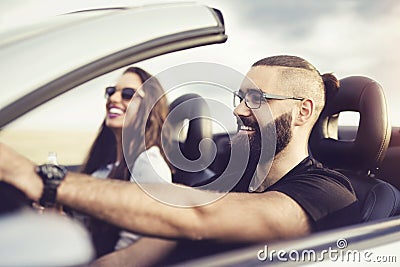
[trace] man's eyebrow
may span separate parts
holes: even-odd
[[[239,92],[259,92],[262,90],[255,88],[241,88],[240,87]]]
[[[239,90],[242,91],[247,91],[253,89],[253,87],[240,87]]]
[[[249,88],[245,87],[246,88],[239,88],[237,92],[238,94],[244,97],[244,96],[247,92],[257,90],[253,88]]]

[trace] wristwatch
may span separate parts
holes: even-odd
[[[67,169],[63,166],[51,164],[45,164],[43,165],[36,166],[35,170],[37,174],[41,177],[44,186],[42,194],[40,199],[39,204],[45,207],[53,207],[56,202],[57,190],[59,186],[64,179],[67,173]]]

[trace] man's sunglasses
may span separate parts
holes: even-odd
[[[121,93],[122,99],[126,100],[130,100],[134,95],[136,92],[136,90],[132,88],[123,88],[121,91]],[[115,86],[110,86],[105,89],[105,97],[108,98],[112,96],[117,90]]]

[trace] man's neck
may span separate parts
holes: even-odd
[[[300,154],[300,149],[296,150],[291,149],[289,146],[275,156],[272,163],[262,164],[257,165],[257,175],[263,176],[258,178],[264,177],[263,181],[260,186],[255,190],[258,192],[263,192],[269,187],[274,184],[287,174],[291,170],[296,166],[309,155],[307,150],[301,152]]]

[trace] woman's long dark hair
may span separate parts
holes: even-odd
[[[117,155],[116,139],[112,130],[105,125],[105,121],[103,121],[98,134],[93,143],[91,147],[84,163],[81,168],[80,172],[87,174],[91,174],[100,168],[106,166],[111,163],[115,162]]]
[[[132,140],[130,148],[125,154],[127,156],[129,164],[124,159],[117,167],[113,168],[108,176],[110,179],[130,180],[130,170],[133,166],[134,162],[141,153],[153,146],[159,147],[161,153],[167,163],[170,167],[172,172],[174,171],[165,155],[167,150],[171,134],[170,127],[166,121],[169,110],[168,103],[161,85],[157,79],[142,69],[137,67],[128,67],[123,74],[130,73],[134,73],[138,75],[143,83],[142,87],[145,94],[139,105],[138,111],[133,120],[128,123],[124,128],[124,140]],[[105,121],[103,121],[98,134],[90,149],[86,159],[81,169],[81,173],[91,174],[95,171],[106,166],[111,163],[115,163],[117,156],[117,148],[116,139],[112,130],[106,126]],[[96,250],[97,258],[113,251],[121,229],[106,222],[92,218],[89,226],[93,241]],[[161,134],[163,137],[163,145],[161,142]]]

